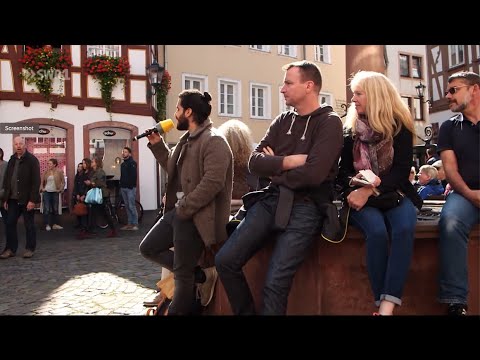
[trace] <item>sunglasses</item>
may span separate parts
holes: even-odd
[[[471,85],[461,85],[463,86],[458,86],[452,87],[449,89],[444,93],[446,97],[449,93],[452,95],[454,95],[460,87],[461,88],[466,87]]]

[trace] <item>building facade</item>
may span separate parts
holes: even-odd
[[[184,89],[193,88],[209,92],[212,96],[212,108],[211,119],[216,127],[230,119],[237,119],[246,123],[252,131],[255,142],[259,142],[274,118],[280,113],[286,110],[284,98],[280,91],[283,84],[284,73],[282,66],[291,62],[305,59],[313,61],[320,67],[323,77],[323,84],[320,101],[328,103],[341,115],[345,112],[341,105],[345,103],[345,46],[340,45],[178,45],[158,45],[159,60],[168,71],[172,78],[172,86],[167,102],[167,118],[173,116],[178,98],[177,95]],[[175,130],[165,135],[169,143],[176,143],[181,133]]]
[[[439,126],[455,114],[448,109],[448,102],[444,95],[447,86],[448,77],[453,73],[464,70],[479,73],[480,57],[480,45],[426,45],[427,65],[430,80],[428,86],[432,106],[430,110],[430,119],[433,130],[433,140],[436,144]]]
[[[149,88],[146,69],[153,59],[152,45],[0,45],[0,118],[3,123],[22,124],[34,124],[38,126],[37,133],[0,133],[0,147],[4,150],[6,161],[12,153],[12,140],[14,136],[19,135],[25,138],[28,150],[39,159],[42,173],[46,168],[47,159],[56,158],[67,179],[63,205],[69,206],[77,165],[84,158],[90,158],[95,155],[103,159],[103,167],[113,186],[117,186],[120,174],[121,152],[124,146],[132,147],[134,159],[138,162],[138,175],[137,196],[146,210],[158,208],[159,200],[158,187],[151,186],[158,177],[155,160],[149,152],[143,150],[132,138],[155,124],[150,97],[146,92]],[[53,78],[53,90],[51,99],[47,99],[39,93],[38,86],[27,83],[20,75],[26,71],[21,59],[25,59],[29,47],[35,49],[44,49],[53,48],[54,52],[67,51],[71,57],[71,67],[50,74]],[[126,58],[131,66],[125,84],[118,84],[113,88],[111,112],[106,111],[106,106],[102,98],[99,83],[90,75],[86,74],[85,68],[88,58],[95,55],[106,55],[116,58]]]

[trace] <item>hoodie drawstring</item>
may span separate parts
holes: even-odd
[[[305,127],[304,132],[301,138],[302,141],[304,141],[306,137],[306,132],[309,124],[310,118],[311,120],[311,115],[310,115],[307,120],[307,122]],[[294,123],[295,121],[296,116],[297,115],[293,114],[291,124],[286,134],[289,135],[291,135],[291,131]]]
[[[292,116],[292,119],[290,127],[286,134],[289,135],[291,135],[291,130],[295,121],[295,119],[296,115],[294,113]]]
[[[309,124],[310,118],[311,120],[311,114],[307,120],[306,126],[305,127],[304,132],[301,138],[302,141],[306,139],[305,138],[306,132]]]

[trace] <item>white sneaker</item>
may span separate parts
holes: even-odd
[[[46,231],[51,231],[51,229],[52,229],[50,225],[46,225]]]
[[[63,227],[59,225],[55,224],[52,226],[52,229],[58,230],[63,229]]]

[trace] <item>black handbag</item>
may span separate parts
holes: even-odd
[[[396,190],[392,191],[386,192],[380,194],[376,196],[370,196],[364,206],[368,206],[376,208],[380,210],[385,211],[389,210],[399,205],[405,196],[400,190]],[[360,187],[352,187],[344,191],[342,195],[342,201],[345,203],[348,196],[351,192],[359,188]]]
[[[377,196],[370,196],[368,200],[365,205],[366,206],[374,207],[379,209],[385,211],[389,210],[399,205],[405,196],[402,192],[397,190],[395,191],[391,191],[383,193]]]

